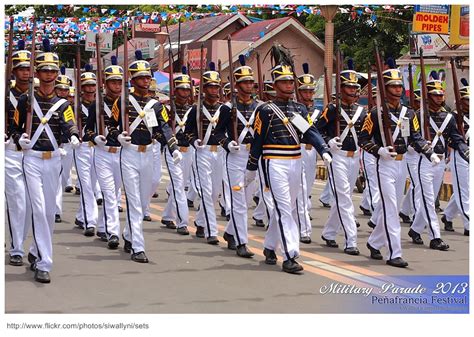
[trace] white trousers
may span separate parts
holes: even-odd
[[[23,151],[17,151],[13,148],[5,148],[5,183],[6,213],[8,224],[11,243],[9,249],[10,256],[17,255],[24,256],[24,250],[23,245],[31,225],[31,207],[26,194],[25,181],[22,164],[23,158]],[[10,147],[15,147],[13,141],[11,141]]]
[[[224,150],[219,152],[220,162],[221,160],[221,165],[217,168],[215,169],[220,169],[222,178],[220,194],[219,203],[219,205],[225,209],[226,213],[226,215],[230,215],[231,202],[230,201],[230,187],[228,181],[228,179],[226,179],[226,174],[227,170],[226,165],[227,165],[226,156],[226,151]]]
[[[60,145],[63,151],[64,155],[61,156],[61,172],[60,174],[61,178],[61,182],[58,186],[58,191],[56,197],[56,214],[62,215],[63,193],[66,186],[72,186],[71,171],[73,163],[73,151],[70,143],[65,143]]]
[[[310,211],[311,207],[308,204],[310,200],[308,196],[306,173],[305,169],[304,164],[302,166],[300,183],[299,190],[297,198],[297,222],[301,237],[311,236],[312,228],[310,218]],[[303,149],[302,152],[307,151]],[[304,160],[301,162],[304,163]]]
[[[30,251],[33,255],[37,257],[36,265],[39,270],[50,272],[52,268],[53,247],[52,242],[52,237],[54,228],[55,212],[55,198],[59,181],[59,175],[61,167],[61,161],[58,150],[52,158],[48,159],[42,159],[31,154],[30,150],[24,152],[23,167],[25,178],[27,195],[31,205],[33,242]]]
[[[85,142],[81,144],[79,148],[75,149],[73,154],[77,175],[78,184],[81,190],[79,208],[75,217],[80,221],[84,223],[85,228],[96,227],[98,216],[98,209],[95,194],[95,188],[96,180],[92,179],[95,177],[95,171],[92,164],[93,158],[93,147],[89,147],[89,143]]]
[[[197,173],[195,172],[194,161],[195,155],[195,151],[194,147],[190,146],[188,151],[189,155],[189,161],[190,165],[189,178],[188,184],[187,199],[193,201],[194,201],[198,198],[198,194],[197,189],[198,191],[197,178]]]
[[[437,238],[440,238],[440,228],[438,218],[435,207],[435,201],[437,197],[443,181],[445,166],[445,162],[443,159],[438,165],[433,166],[430,160],[429,160],[423,155],[419,155],[417,173],[414,177],[415,183],[415,187],[416,213],[411,228],[417,233],[422,234],[425,228],[428,227],[428,233],[430,240]]]
[[[248,206],[252,198],[255,187],[255,181],[245,187],[245,175],[249,152],[245,146],[241,146],[239,151],[235,153],[225,153],[226,163],[226,169],[224,178],[227,182],[229,189],[230,219],[226,227],[225,231],[234,236],[237,245],[248,244]]]
[[[270,219],[269,226],[265,236],[264,247],[273,250],[277,250],[280,246],[284,261],[299,257],[299,230],[295,220],[297,216],[296,201],[301,180],[301,174],[295,174],[301,172],[301,159],[272,159],[265,160],[266,172],[269,183],[270,190],[274,201],[274,209]]]
[[[157,141],[153,141],[153,159],[152,161],[153,171],[151,183],[151,190],[148,202],[144,210],[144,216],[147,215],[147,216],[151,215],[150,208],[150,204],[154,193],[157,192],[158,187],[161,181],[161,171],[162,167],[161,158],[161,143]]]
[[[108,239],[113,235],[120,236],[120,224],[118,208],[120,201],[121,174],[120,171],[120,148],[116,148],[117,152],[115,153],[110,152],[100,147],[96,147],[94,154],[94,166],[101,191],[103,199],[103,203],[98,218],[98,227],[100,232],[105,232]]]
[[[450,163],[452,175],[453,190],[453,194],[447,206],[444,211],[444,213],[448,221],[452,221],[459,213],[462,217],[463,223],[465,229],[469,230],[469,179],[469,163],[462,158],[457,150],[454,150],[451,155],[451,159]]]
[[[375,165],[376,159],[373,155],[361,149],[362,166],[365,178],[365,188],[363,192],[363,201],[361,202],[361,206],[374,212],[376,204],[379,199],[377,182]]]
[[[177,164],[174,163],[173,158],[168,148],[164,149],[164,155],[165,163],[169,172],[170,182],[167,187],[167,191],[169,195],[165,208],[162,215],[162,220],[176,221],[178,228],[187,227],[188,223],[189,213],[186,197],[186,193],[184,189],[184,167],[186,163],[183,161]]]
[[[120,164],[123,189],[125,194],[126,206],[126,226],[124,227],[123,236],[132,243],[132,254],[145,251],[145,245],[143,231],[143,223],[144,211],[149,204],[150,198],[153,192],[153,188],[152,184],[154,169],[154,165],[151,165],[154,154],[152,148],[147,148],[147,152],[138,152],[134,149],[129,147],[127,148],[122,148],[120,154]]]
[[[354,207],[352,201],[352,194],[359,172],[360,163],[359,162],[359,156],[348,157],[335,151],[333,154],[333,160],[329,167],[329,179],[333,191],[334,199],[327,222],[325,223],[322,234],[327,240],[335,240],[338,230],[342,227],[345,239],[345,248],[352,247],[357,247],[357,230],[354,212]]]
[[[312,207],[311,197],[310,199],[312,188],[316,178],[317,158],[317,153],[314,147],[311,147],[308,151],[305,145],[302,145],[302,157],[303,169],[305,173],[305,181],[308,200],[307,198],[307,203],[308,212],[310,212]]]
[[[265,218],[268,223],[273,212],[274,206],[273,202],[273,198],[270,191],[266,186],[265,181],[265,173],[262,164],[264,159],[259,159],[258,164],[258,170],[256,180],[256,189],[259,193],[255,193],[259,196],[259,202],[254,210],[253,214],[253,218],[255,219],[264,221]]]
[[[410,180],[410,185],[403,198],[400,211],[404,214],[410,216],[414,215],[416,212],[416,203],[415,187],[417,183],[416,177],[417,173],[418,166],[418,162],[420,158],[420,155],[412,149],[410,147],[405,155],[407,165],[408,177]]]
[[[199,208],[196,214],[196,224],[199,226],[204,227],[206,237],[213,236],[217,236],[218,232],[217,227],[216,215],[214,206],[218,198],[222,183],[222,170],[220,166],[222,162],[219,156],[219,152],[224,151],[220,146],[217,152],[210,151],[208,147],[202,149],[196,149],[193,167],[196,177],[199,197],[202,199]]]
[[[407,173],[406,172],[406,164],[405,160],[396,161],[392,159],[388,160],[376,158],[376,175],[379,192],[380,201],[376,205],[375,213],[379,216],[375,220],[376,226],[369,237],[368,241],[371,246],[376,249],[380,249],[385,246],[387,249],[386,259],[393,259],[402,256],[401,243],[401,227],[398,214],[399,212],[399,203],[400,198],[403,194]]]

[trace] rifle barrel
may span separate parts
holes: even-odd
[[[81,78],[81,61],[80,42],[78,38],[76,50],[75,67],[75,87],[74,110],[80,140],[82,137],[82,130],[81,105],[80,100],[81,88],[80,84]]]
[[[457,112],[456,117],[456,121],[458,129],[460,133],[463,137],[465,140],[464,124],[462,107],[461,106],[461,101],[459,89],[459,85],[456,70],[454,59],[455,58],[451,57],[450,61],[452,73],[453,87],[455,100],[456,110]]]
[[[128,133],[129,131],[129,115],[128,111],[129,91],[129,81],[128,58],[128,24],[124,22],[124,28],[123,32],[124,34],[124,58],[123,62],[124,66],[123,95],[123,98],[121,103],[122,125],[122,130]]]
[[[104,106],[103,97],[103,90],[102,67],[101,63],[100,40],[100,33],[96,33],[96,50],[97,72],[97,79],[96,110],[97,132],[100,136],[104,134],[104,116],[102,111]]]
[[[237,112],[236,103],[237,105],[235,94],[235,86],[233,74],[234,70],[233,65],[232,43],[231,38],[229,34],[227,39],[228,45],[228,49],[229,71],[229,76],[231,95],[232,111],[231,109],[232,128],[233,132],[232,139],[236,142],[238,138],[237,131]]]
[[[429,113],[428,100],[427,85],[425,69],[424,62],[423,54],[423,50],[420,46],[419,52],[420,56],[420,68],[422,92],[422,98],[421,96],[423,111],[423,123],[424,137],[427,141],[431,141],[431,136],[430,132],[429,119],[430,118]]]
[[[204,47],[203,43],[201,43],[200,52],[200,73],[199,94],[197,104],[196,118],[197,122],[198,134],[198,139],[203,140],[202,135],[203,137],[203,128],[202,119],[201,112],[202,114],[203,94],[203,79],[204,57]]]
[[[32,20],[33,28],[32,37],[31,54],[30,69],[29,88],[28,93],[29,105],[27,110],[25,127],[27,135],[31,138],[32,128],[33,106],[35,98],[34,97],[34,78],[36,47],[36,32],[37,30],[35,18],[33,15]]]
[[[8,126],[9,118],[8,114],[10,99],[11,78],[12,66],[12,62],[13,40],[13,28],[14,20],[13,16],[10,17],[9,36],[8,48],[7,61],[6,69],[5,84],[5,101],[6,99],[5,106],[5,134],[8,135]],[[33,62],[33,60],[30,61]]]
[[[263,95],[263,87],[264,85],[262,76],[261,65],[260,55],[257,51],[256,55],[257,65],[257,71],[258,87],[258,91],[259,99],[263,101],[264,100]]]

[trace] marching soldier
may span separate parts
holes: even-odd
[[[97,83],[95,74],[91,72],[92,68],[88,63],[85,67],[85,72],[82,73],[80,79],[82,92],[78,115],[81,119],[81,124],[84,130],[79,130],[82,135],[81,141],[81,146],[73,152],[74,162],[76,169],[78,184],[80,188],[80,201],[78,210],[76,214],[75,224],[81,229],[84,229],[83,235],[89,237],[94,236],[98,217],[98,209],[95,197],[95,187],[96,181],[94,171],[92,166],[94,146],[92,134],[84,131],[89,113],[89,108],[95,100],[96,88]]]
[[[253,182],[249,185],[245,185],[245,177],[246,165],[248,160],[250,147],[253,137],[253,130],[251,126],[254,120],[254,116],[258,103],[251,96],[253,91],[254,81],[252,68],[246,65],[244,55],[239,55],[240,66],[234,70],[233,74],[236,85],[237,95],[236,100],[236,120],[233,120],[232,109],[228,105],[222,105],[220,111],[219,119],[215,131],[215,136],[218,141],[225,150],[225,165],[224,178],[227,182],[229,188],[230,218],[225,229],[224,238],[228,243],[228,248],[232,250],[236,250],[236,254],[241,257],[249,258],[255,255],[247,248],[248,238],[248,230],[247,217],[248,203],[252,198],[253,191],[252,186]],[[237,134],[234,135],[234,123],[237,123]]]
[[[219,91],[221,80],[219,73],[215,69],[215,65],[212,61],[209,66],[210,70],[203,73],[203,88],[204,100],[201,106],[194,105],[189,114],[186,122],[185,131],[185,135],[188,141],[195,148],[195,154],[193,162],[193,169],[195,176],[198,194],[201,199],[201,203],[196,215],[195,225],[197,226],[196,237],[207,237],[207,244],[217,245],[219,241],[217,237],[218,232],[214,205],[218,198],[222,183],[222,177],[221,162],[219,159],[219,152],[224,150],[220,147],[214,134],[220,112]],[[199,139],[198,130],[202,126],[203,139]],[[200,107],[199,116],[197,113]]]
[[[339,74],[341,83],[340,91],[341,95],[341,101],[340,112],[338,112],[335,104],[330,103],[323,112],[317,123],[317,127],[329,146],[333,159],[329,167],[329,179],[334,197],[329,216],[322,233],[322,238],[328,247],[338,247],[335,238],[340,227],[344,230],[345,241],[344,252],[350,255],[360,255],[357,246],[357,228],[352,199],[352,194],[360,168],[359,159],[360,153],[358,145],[358,138],[363,120],[366,114],[363,107],[357,104],[357,90],[360,88],[351,58],[348,63],[348,70],[344,70]],[[341,135],[336,135],[336,117],[340,113],[340,127],[342,131]]]
[[[56,207],[55,222],[60,223],[61,221],[63,197],[63,191],[67,187],[68,181],[72,167],[73,158],[71,145],[67,137],[63,134],[61,139],[61,143],[60,147],[61,151],[61,183],[59,184],[58,191],[56,197]],[[60,71],[61,74],[56,78],[55,85],[55,92],[58,97],[67,99],[69,94],[69,90],[72,85],[72,81],[69,77],[65,75],[65,66],[61,66]]]
[[[23,244],[26,238],[29,226],[31,225],[31,215],[27,216],[27,214],[30,210],[29,200],[26,193],[24,172],[22,168],[23,154],[20,147],[16,144],[10,136],[15,129],[18,128],[19,118],[18,114],[15,114],[20,96],[27,93],[30,75],[31,52],[24,50],[25,46],[24,40],[20,40],[16,51],[11,55],[12,61],[12,73],[15,78],[15,83],[10,89],[9,104],[7,108],[9,130],[5,134],[6,139],[5,146],[5,192],[7,217],[11,242],[9,249],[9,264],[15,266],[22,266],[24,253]]]
[[[67,100],[57,97],[54,92],[55,81],[59,71],[59,59],[57,54],[51,52],[49,42],[46,38],[43,42],[44,52],[38,54],[35,59],[36,71],[40,84],[33,97],[25,94],[20,97],[18,103],[18,109],[14,112],[18,121],[13,138],[24,151],[23,167],[25,174],[26,188],[32,209],[33,242],[28,258],[31,265],[31,269],[35,271],[35,281],[43,283],[49,283],[52,266],[52,238],[55,214],[55,198],[59,182],[59,175],[61,166],[59,146],[62,132],[70,138],[73,149],[79,146],[78,131],[75,124],[74,113]],[[32,123],[32,137],[24,133],[27,114],[30,98],[33,102]]]
[[[331,157],[323,139],[310,119],[305,106],[292,101],[295,89],[294,75],[291,67],[286,61],[278,59],[277,55],[283,54],[275,52],[281,46],[273,46],[272,53],[276,66],[271,70],[276,97],[274,101],[261,104],[257,110],[253,127],[255,132],[250,152],[245,179],[245,185],[254,180],[260,157],[263,156],[263,162],[266,186],[270,189],[274,203],[274,210],[271,216],[268,230],[265,237],[264,248],[265,264],[276,264],[277,260],[275,251],[280,245],[284,260],[282,270],[289,273],[300,273],[304,268],[294,260],[299,257],[299,232],[293,212],[294,205],[298,194],[301,178],[300,174],[294,174],[301,172],[301,142],[312,144],[322,156],[326,163],[330,163]]]
[[[447,231],[454,231],[452,221],[459,213],[463,219],[464,229],[464,235],[469,236],[469,185],[469,163],[460,156],[458,150],[455,150],[450,153],[451,158],[450,163],[453,176],[453,195],[452,195],[441,219],[444,224],[444,229]],[[464,123],[463,122],[465,138],[469,146],[470,131],[469,126],[469,94],[470,90],[467,80],[463,78],[461,81],[463,85],[459,90],[460,91],[461,105]]]
[[[417,203],[415,217],[408,234],[412,239],[413,243],[418,244],[423,244],[421,234],[427,226],[430,240],[430,249],[445,251],[450,248],[441,238],[439,224],[435,206],[435,200],[441,187],[443,179],[445,167],[445,156],[448,144],[457,152],[457,156],[461,158],[467,163],[469,163],[469,148],[458,130],[454,116],[446,111],[443,106],[444,100],[444,90],[436,72],[431,73],[432,80],[427,82],[428,103],[430,132],[434,154],[438,156],[441,161],[438,165],[434,166],[420,156],[418,161],[417,172],[414,176],[415,184],[415,196]]]
[[[176,229],[178,234],[185,235],[190,235],[187,228],[189,219],[189,213],[186,196],[185,187],[185,182],[189,179],[192,162],[192,156],[189,144],[184,135],[184,128],[191,108],[188,103],[191,92],[191,79],[187,72],[186,66],[182,68],[182,74],[177,76],[173,79],[173,83],[175,92],[175,107],[176,109],[174,117],[175,123],[175,136],[177,140],[179,149],[184,159],[175,165],[169,150],[165,149],[164,152],[165,161],[169,173],[170,181],[167,187],[168,199],[166,206],[163,212],[161,221],[167,228]],[[174,220],[177,220],[175,224]]]
[[[130,64],[128,70],[132,76],[130,82],[135,90],[129,97],[129,102],[126,101],[129,118],[129,131],[124,131],[118,135],[117,139],[122,146],[120,154],[120,166],[127,208],[126,224],[123,235],[125,241],[124,250],[132,253],[131,258],[134,262],[148,263],[148,259],[145,253],[145,245],[143,233],[143,219],[145,210],[153,193],[151,184],[153,177],[153,165],[149,165],[153,160],[153,137],[156,131],[162,133],[176,165],[183,158],[178,149],[176,141],[168,124],[168,113],[166,107],[156,100],[149,96],[149,86],[152,75],[149,63],[142,59],[141,50],[136,50],[136,60]]]
[[[368,239],[367,247],[370,251],[370,258],[378,260],[383,259],[380,250],[384,245],[388,248],[386,264],[396,267],[405,267],[409,265],[402,257],[400,232],[401,228],[398,216],[400,195],[402,195],[407,175],[405,158],[408,144],[412,145],[415,150],[425,156],[435,164],[439,163],[439,159],[426,141],[421,137],[419,121],[412,110],[401,104],[400,100],[402,95],[403,87],[401,72],[397,69],[393,60],[388,60],[389,69],[384,71],[382,80],[386,91],[386,97],[390,114],[390,125],[389,129],[392,136],[394,147],[387,145],[382,135],[385,131],[381,127],[381,117],[378,112],[378,108],[374,107],[367,115],[364,121],[362,129],[359,135],[359,145],[376,158],[376,174],[380,197],[374,211],[377,215],[375,228]]]
[[[120,150],[121,150],[120,144],[117,139],[119,133],[120,97],[123,85],[123,68],[117,65],[116,57],[112,55],[111,65],[104,69],[105,79],[105,92],[103,109],[105,130],[103,135],[97,132],[97,114],[95,102],[90,105],[85,131],[93,141],[96,146],[94,153],[94,167],[103,197],[103,207],[100,212],[98,218],[99,229],[103,229],[105,235],[101,239],[107,242],[108,249],[116,249],[119,245],[120,225],[118,205],[120,204],[121,196]]]

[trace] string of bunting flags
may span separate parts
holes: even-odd
[[[299,5],[186,5],[175,5],[161,6],[162,11],[149,13],[138,10],[124,10],[86,6],[68,5],[57,5],[57,10],[67,13],[74,13],[81,12],[85,15],[89,14],[91,16],[73,17],[60,16],[56,17],[36,17],[38,43],[42,37],[48,37],[52,43],[74,43],[78,40],[85,40],[87,31],[106,33],[114,33],[122,30],[123,24],[132,20],[137,23],[159,23],[166,20],[170,24],[174,24],[179,21],[196,20],[210,16],[229,15],[240,13],[246,15],[261,15],[265,14],[278,15],[321,15],[319,6]],[[381,6],[375,5],[362,5],[349,8],[339,7],[340,13],[349,15],[349,19],[355,19],[359,16],[369,15],[372,21],[376,22],[378,13],[389,12],[401,13],[407,10],[412,10],[412,6],[395,7],[388,5]],[[14,27],[15,41],[22,39],[26,41],[31,41],[31,17],[14,15]],[[9,34],[9,20],[5,18],[5,34]]]

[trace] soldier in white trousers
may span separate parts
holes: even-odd
[[[469,163],[464,160],[457,150],[452,150],[450,156],[450,162],[453,184],[453,193],[444,211],[444,214],[441,219],[444,224],[444,229],[447,231],[454,231],[452,221],[459,215],[461,215],[464,227],[464,235],[469,236],[469,192],[470,186],[469,181]],[[470,90],[467,80],[463,78],[460,82],[464,85],[460,88],[461,107],[463,115],[463,120],[464,136],[468,145],[469,145],[470,134],[469,123],[469,94]]]
[[[55,198],[59,181],[59,176],[61,165],[58,143],[60,143],[61,134],[65,133],[70,139],[71,144],[75,147],[79,145],[78,131],[75,125],[74,113],[67,100],[58,98],[54,92],[54,83],[59,71],[59,59],[57,55],[51,52],[49,41],[43,40],[44,52],[38,53],[35,59],[36,71],[40,84],[33,97],[28,97],[30,93],[21,96],[18,101],[18,106],[13,118],[15,122],[12,137],[19,146],[24,150],[23,169],[25,177],[27,196],[30,202],[32,210],[32,225],[33,241],[28,258],[32,269],[35,273],[34,280],[41,283],[50,283],[51,279],[49,273],[52,269],[53,255],[52,235],[53,235],[55,211]],[[26,121],[29,98],[33,101],[33,110],[30,121]],[[27,122],[31,124],[31,138],[25,131]]]
[[[430,249],[445,251],[449,249],[449,245],[444,242],[441,238],[440,228],[435,206],[435,201],[441,187],[443,181],[445,166],[445,155],[448,145],[458,152],[458,153],[465,161],[469,162],[469,148],[457,128],[455,117],[444,109],[443,104],[445,99],[442,85],[442,81],[438,79],[436,71],[430,74],[432,79],[426,83],[428,98],[427,106],[429,111],[424,113],[420,112],[420,118],[429,118],[429,130],[423,131],[430,133],[429,137],[432,141],[434,152],[440,159],[441,163],[434,166],[423,157],[419,157],[416,175],[414,176],[415,184],[416,213],[408,234],[411,238],[413,243],[418,244],[424,244],[421,235],[426,227],[430,241]],[[429,135],[424,134],[426,138]]]
[[[360,151],[358,144],[358,136],[366,113],[363,107],[355,103],[358,99],[357,91],[360,87],[357,78],[357,74],[353,67],[352,60],[348,60],[349,70],[343,70],[340,74],[341,92],[339,111],[335,103],[330,103],[323,112],[317,123],[318,129],[324,138],[330,149],[333,159],[328,169],[329,179],[334,197],[329,216],[323,228],[322,237],[328,247],[339,247],[335,240],[338,230],[342,228],[345,238],[344,253],[351,255],[360,255],[357,246],[357,227],[352,199],[352,194],[359,172],[360,165],[359,161]],[[336,133],[336,115],[340,115],[339,123],[341,134]]]
[[[25,179],[22,166],[23,156],[21,149],[14,141],[11,135],[19,121],[14,119],[19,97],[27,92],[30,75],[31,52],[24,50],[25,43],[20,39],[16,52],[15,50],[11,56],[12,66],[12,73],[15,78],[15,85],[10,88],[9,104],[6,108],[7,117],[9,126],[5,135],[5,183],[6,215],[10,237],[9,256],[9,264],[15,266],[19,266],[23,265],[24,248],[23,244],[27,236],[28,230],[31,225],[31,212],[27,213],[31,208],[26,194],[25,183]]]

